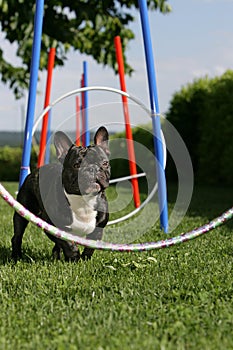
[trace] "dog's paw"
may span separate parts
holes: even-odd
[[[61,258],[61,249],[56,243],[52,251],[52,257],[56,260],[60,260]]]
[[[92,256],[94,252],[94,249],[90,248],[86,248],[88,247],[84,248],[83,252],[81,256],[82,260],[86,261],[91,259]]]
[[[11,259],[16,263],[18,263],[16,262],[22,258],[22,252],[17,250],[13,250],[12,252]]]
[[[79,261],[81,258],[81,256],[79,252],[78,252],[72,256],[65,256],[65,261],[68,262],[75,262],[75,263]]]

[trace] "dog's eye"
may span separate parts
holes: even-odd
[[[109,163],[108,161],[104,161],[102,164],[102,166],[106,167],[110,164]]]
[[[74,168],[76,169],[80,167],[80,164],[78,163],[74,163],[73,165],[73,169]]]

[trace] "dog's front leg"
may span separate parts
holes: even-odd
[[[78,262],[80,259],[80,253],[77,245],[67,241],[63,240],[52,235],[49,232],[45,231],[46,234],[50,240],[52,240],[55,244],[55,245],[52,251],[52,254],[54,258],[60,260],[60,255],[62,249],[66,261],[71,261]]]
[[[87,239],[96,240],[101,240],[103,235],[103,228],[99,227],[96,227],[94,231],[88,235],[87,234]],[[91,259],[92,256],[94,252],[94,250],[93,248],[85,247],[83,251],[81,256],[82,260],[87,260]]]
[[[55,260],[60,260],[61,258],[61,249],[60,247],[56,242],[52,250],[52,255]]]

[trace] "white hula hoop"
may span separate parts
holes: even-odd
[[[100,86],[90,86],[88,87],[78,88],[62,95],[53,102],[47,106],[37,118],[33,127],[32,134],[33,136],[39,124],[43,118],[53,107],[66,98],[79,93],[90,91],[106,91],[116,93],[122,96],[124,96],[131,100],[136,104],[140,106],[151,118],[157,117],[160,115],[151,115],[151,111],[137,98],[121,90],[115,88]],[[137,214],[140,210],[144,208],[147,203],[149,202],[156,192],[158,188],[158,184],[156,182],[151,192],[146,199],[140,206],[129,213],[121,217],[114,220],[109,221],[107,225],[111,225],[119,223],[128,219]],[[167,155],[166,148],[166,144],[163,132],[161,131],[161,135],[163,147],[163,166],[165,170],[166,165]],[[129,176],[124,178],[114,179],[114,182],[121,181],[125,181],[133,177]]]

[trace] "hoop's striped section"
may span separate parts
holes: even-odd
[[[188,232],[175,237],[164,240],[153,242],[134,244],[115,244],[107,242],[99,241],[88,240],[78,236],[73,235],[60,229],[53,226],[47,223],[36,216],[29,211],[13,198],[0,182],[0,194],[5,201],[16,211],[23,217],[34,224],[42,229],[47,231],[51,234],[61,239],[71,241],[80,245],[96,249],[105,250],[124,252],[133,252],[144,251],[163,248],[172,246],[181,243],[186,242],[210,231],[222,225],[233,217],[233,207],[226,211],[220,216],[205,225]]]

